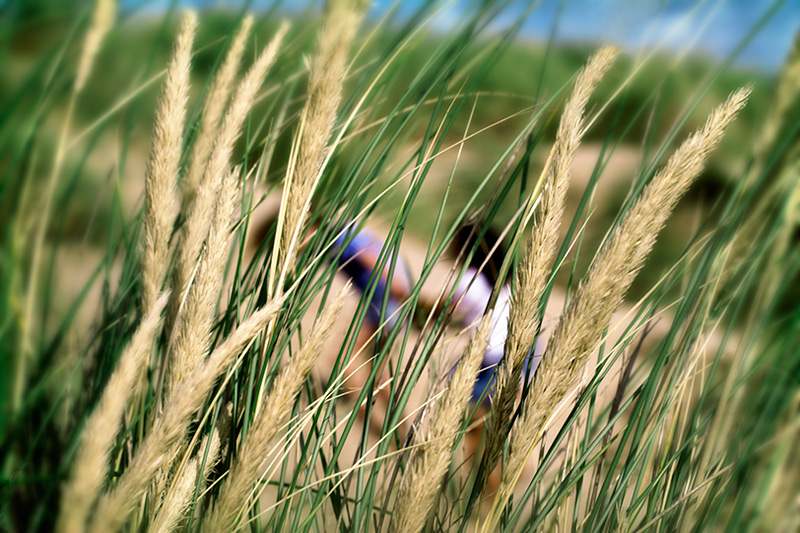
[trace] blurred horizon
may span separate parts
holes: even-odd
[[[530,2],[512,2],[495,23],[498,27],[509,23],[533,5],[519,33],[520,39],[540,42],[548,40],[552,31],[555,44],[579,44],[612,43],[635,55],[659,48],[676,53],[687,52],[708,56],[717,61],[723,61],[736,52],[743,40],[760,19],[765,18],[764,24],[748,44],[736,53],[733,63],[738,68],[752,69],[772,74],[782,65],[800,27],[800,2],[785,0],[543,0]],[[173,4],[208,9],[239,9],[243,7],[259,10],[278,4],[284,11],[299,12],[321,8],[321,0],[303,0],[288,2],[276,2],[272,0],[122,0],[123,10],[163,11]],[[445,1],[433,24],[434,29],[446,30],[457,24],[473,2],[466,0]],[[384,15],[396,2],[388,0],[373,0],[369,18],[375,19]],[[400,0],[398,7],[400,16],[409,15],[427,0]]]

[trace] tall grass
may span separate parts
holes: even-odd
[[[798,52],[793,52],[778,79],[771,107],[762,102],[770,87],[736,88],[724,84],[731,59],[714,67],[676,109],[665,103],[684,66],[679,60],[654,79],[649,58],[639,63],[604,47],[554,85],[546,81],[559,50],[548,48],[543,61],[525,65],[544,81],[514,96],[494,90],[498,66],[519,51],[515,39],[524,18],[499,0],[468,9],[447,32],[434,32],[438,5],[422,3],[410,17],[394,7],[375,21],[360,0],[330,0],[320,18],[311,10],[287,24],[274,12],[223,18],[189,12],[162,24],[142,69],[98,116],[83,99],[103,83],[96,71],[147,23],[123,15],[113,29],[113,4],[100,0],[53,41],[0,108],[0,203],[4,209],[0,342],[4,368],[0,528],[12,531],[275,531],[748,530],[793,530],[800,522],[797,432],[800,423],[800,312],[795,303],[800,261],[797,250]],[[509,249],[480,323],[458,324],[455,286],[479,247],[453,250],[454,234],[468,220],[480,235],[496,229]],[[351,287],[339,264],[341,241],[366,226],[386,237],[374,273],[364,288]],[[486,400],[472,401],[500,289],[507,282],[513,292],[505,350]],[[731,136],[739,156],[712,203],[681,200],[709,181],[713,150]],[[606,167],[618,153],[630,150],[633,131],[638,162],[616,204],[602,203]],[[88,212],[80,240],[64,232],[70,206],[80,204],[98,169],[108,182]],[[377,326],[367,317],[381,283],[405,275],[410,263],[410,288],[398,309],[384,296]],[[590,176],[576,194],[579,155],[590,144],[600,148]],[[66,257],[81,253],[81,290],[64,306],[73,278]],[[534,374],[525,363],[537,342],[546,349]],[[281,204],[269,218],[261,213],[278,190]],[[630,296],[639,271],[654,282]],[[206,35],[222,19],[231,36]],[[681,244],[660,247],[659,234]]]

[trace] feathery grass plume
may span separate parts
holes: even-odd
[[[223,180],[217,205],[211,222],[208,237],[201,253],[195,279],[187,294],[182,313],[178,317],[174,332],[174,342],[170,343],[168,351],[168,372],[165,385],[167,393],[179,387],[183,382],[205,359],[211,344],[211,332],[214,324],[216,305],[223,285],[225,268],[229,253],[230,227],[238,197],[237,169],[232,169]],[[168,466],[157,475],[150,492],[156,501],[168,483],[170,467],[176,458],[186,451],[183,443],[177,443],[171,452],[172,458],[166,462]]]
[[[312,195],[318,182],[327,153],[329,140],[335,124],[344,81],[347,73],[347,60],[352,42],[368,5],[367,0],[327,0],[326,13],[319,32],[314,54],[311,60],[306,101],[301,114],[297,133],[295,137],[284,187],[276,230],[268,288],[279,296],[284,280],[294,266],[300,235],[304,227]],[[261,401],[265,382],[262,378],[257,396]],[[259,402],[257,411],[262,408]]]
[[[153,477],[172,458],[170,451],[184,436],[193,414],[201,408],[216,381],[229,365],[235,361],[249,343],[255,338],[265,325],[281,308],[282,300],[274,300],[254,313],[234,330],[223,343],[214,350],[206,362],[195,370],[182,385],[167,395],[163,413],[158,417],[128,466],[112,489],[100,499],[89,530],[98,533],[117,530],[126,520],[138,503]]]
[[[645,188],[639,198],[606,242],[558,323],[549,342],[548,349],[539,366],[532,385],[533,392],[526,399],[522,415],[512,429],[509,457],[502,475],[499,491],[483,531],[492,531],[530,453],[540,437],[547,420],[572,385],[609,324],[612,315],[619,308],[628,289],[654,244],[659,233],[678,201],[702,170],[709,154],[718,144],[727,127],[747,101],[750,90],[745,88],[735,91],[724,103],[713,110],[703,127],[688,138],[676,151],[664,167]]]
[[[170,372],[167,384],[168,391],[178,387],[195,368],[204,360],[210,347],[216,305],[223,283],[225,267],[229,253],[230,228],[238,198],[237,169],[233,169],[223,180],[218,202],[211,221],[211,225],[206,243],[201,253],[196,277],[190,288],[175,327],[175,340],[170,349],[169,363]]]
[[[198,459],[196,455],[186,464],[172,484],[167,495],[155,520],[148,530],[152,533],[168,533],[176,529],[187,510],[193,497],[196,485],[198,472]]]
[[[168,308],[167,329],[171,332],[194,272],[196,262],[209,228],[209,221],[213,215],[221,183],[224,178],[235,143],[239,137],[242,125],[269,70],[274,63],[280,46],[288,28],[288,24],[283,23],[239,84],[215,137],[209,158],[205,165],[203,177],[198,187],[181,236],[174,282],[174,292]]]
[[[77,93],[81,92],[92,70],[96,56],[104,39],[113,25],[116,11],[116,0],[96,0],[89,28],[86,34],[84,43],[74,83],[74,92]]]
[[[223,62],[216,74],[207,93],[205,100],[201,118],[201,122],[197,136],[194,142],[187,170],[181,184],[183,191],[183,213],[187,212],[192,202],[201,179],[212,148],[219,124],[225,110],[241,60],[253,23],[253,17],[249,15],[243,19],[240,27],[232,42]]]
[[[281,428],[289,421],[295,398],[321,353],[323,345],[340,313],[351,288],[347,284],[323,312],[302,348],[288,363],[277,378],[261,409],[241,445],[230,472],[222,486],[218,497],[209,515],[204,521],[202,530],[207,532],[228,531],[235,530],[240,517],[245,512],[254,494],[254,487],[265,473],[270,447]]]
[[[205,487],[206,484],[220,459],[221,442],[219,429],[218,427],[213,430],[210,438],[210,442],[207,447],[205,441],[200,445],[198,454],[201,460],[205,457],[205,464],[201,463],[203,467],[203,471],[200,481],[201,487]]]
[[[466,408],[470,401],[482,358],[485,352],[491,327],[491,313],[487,313],[483,318],[473,333],[464,355],[432,412],[424,419],[418,435],[419,447],[412,454],[401,481],[393,513],[392,531],[415,533],[422,530],[441,490],[442,482],[450,464],[452,448]]]
[[[151,152],[147,163],[145,189],[145,207],[143,223],[142,283],[143,287],[143,309],[148,310],[159,296],[169,262],[169,242],[177,210],[176,186],[178,179],[187,100],[189,95],[191,51],[197,24],[197,15],[192,11],[187,11],[183,18],[176,42],[173,55],[168,66],[164,86],[155,119]]]
[[[593,91],[615,60],[619,52],[613,47],[604,47],[592,56],[577,77],[573,91],[564,108],[554,144],[545,167],[539,217],[532,227],[531,237],[520,261],[512,287],[512,297],[509,310],[508,331],[504,348],[504,356],[497,373],[496,391],[492,398],[492,414],[486,452],[486,474],[490,473],[499,458],[509,429],[525,359],[533,345],[537,332],[538,322],[535,318],[540,299],[551,271],[551,264],[560,243],[559,232],[574,156],[585,130],[584,110]]]
[[[117,434],[122,417],[128,404],[129,395],[140,369],[147,361],[147,356],[157,332],[162,323],[161,316],[168,299],[167,295],[162,295],[148,311],[122,354],[116,367],[109,379],[96,409],[88,419],[81,435],[81,439],[73,465],[72,475],[64,487],[60,514],[57,529],[61,533],[83,532],[89,510],[99,495],[108,473],[108,455]]]
[[[219,431],[216,427],[209,436],[204,437],[197,449],[197,454],[186,464],[181,464],[182,470],[169,472],[172,477],[179,477],[168,489],[155,515],[152,525],[148,526],[148,531],[167,531],[174,530],[192,503],[195,489],[203,492],[212,472],[220,459],[220,443]],[[183,482],[190,483],[188,490]]]
[[[316,186],[327,152],[329,140],[335,124],[344,81],[347,73],[347,60],[350,48],[368,3],[363,0],[329,0],[326,4],[326,16],[319,33],[314,55],[310,64],[307,99],[301,114],[296,153],[296,163],[290,167],[284,192],[279,225],[281,232],[277,242],[279,266],[285,274],[293,267],[297,247],[296,243],[304,225],[311,196]]]

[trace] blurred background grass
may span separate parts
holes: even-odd
[[[677,137],[697,128],[712,107],[738,86],[753,84],[751,101],[726,136],[704,172],[671,221],[629,296],[637,300],[663,273],[659,265],[668,264],[686,244],[700,213],[712,209],[720,194],[732,187],[729,176],[739,175],[749,153],[740,147],[754,145],[768,110],[775,83],[775,73],[739,65],[719,71],[719,60],[699,52],[681,59],[673,52],[663,50],[652,53],[615,103],[613,112],[604,113],[588,132],[576,172],[581,177],[570,197],[573,212],[604,142],[615,131],[614,155],[603,176],[582,245],[595,250],[629,191],[629,186],[646,153],[645,143],[654,144],[663,140],[689,101],[695,105]],[[114,202],[108,200],[118,193],[126,215],[132,214],[140,195],[141,182],[130,177],[141,176],[152,124],[153,114],[141,111],[155,108],[159,83],[148,83],[166,63],[177,22],[177,1],[165,7],[157,2],[134,6],[124,13],[118,27],[101,50],[94,75],[76,109],[76,131],[80,131],[114,107],[123,95],[134,100],[90,134],[90,142],[110,147],[95,151],[90,161],[68,160],[67,166],[76,170],[63,195],[74,200],[64,204],[57,237],[62,242],[90,242],[103,248],[108,240]],[[481,98],[474,109],[471,132],[510,117],[480,135],[480,141],[466,145],[462,157],[468,164],[459,166],[455,199],[468,196],[531,114],[520,111],[557,93],[583,64],[595,45],[567,43],[556,46],[521,38],[510,44],[478,87]],[[38,105],[35,85],[47,82],[52,74],[40,59],[58,54],[62,39],[76,35],[76,9],[87,13],[91,2],[64,3],[39,0],[6,3],[4,75],[0,80],[0,98],[5,104],[3,113],[16,114],[21,128],[36,118],[26,111]],[[199,32],[192,74],[198,81],[208,78],[223,47],[240,14],[237,7],[207,9]],[[387,111],[406,89],[401,80],[412,78],[434,51],[442,39],[431,29],[405,49],[389,93],[382,95]],[[290,39],[298,55],[311,52],[320,10],[313,3],[303,8],[269,7],[296,19]],[[607,102],[638,62],[628,53],[597,90],[596,102]],[[426,183],[426,191],[414,208],[421,215],[437,204],[447,179]],[[275,76],[294,77],[298,88],[305,87],[305,72],[284,60],[276,65]],[[433,222],[425,216],[411,216],[408,230],[425,243]],[[371,58],[396,36],[384,29],[358,57]],[[548,146],[558,122],[552,114],[534,130]],[[116,192],[108,169],[117,165],[133,167],[133,172],[119,172],[119,177],[130,176]],[[46,150],[37,157],[37,168],[28,169],[33,179],[39,179],[52,162]],[[281,163],[287,158],[291,132],[286,130],[276,152],[276,162]],[[262,22],[255,27],[255,42],[266,42],[274,28]],[[68,60],[58,68],[68,68],[75,61],[76,46],[66,49]],[[44,130],[56,138],[58,110]],[[452,131],[464,131],[468,114],[460,114]],[[509,220],[515,207],[510,204],[505,215],[501,211],[496,220],[501,225]],[[699,84],[710,77],[715,77],[704,94],[697,94]],[[577,269],[582,272],[592,257],[579,255]],[[618,117],[640,117],[623,130]],[[537,150],[534,160],[541,165],[547,150]],[[55,98],[45,103],[56,109],[66,103]],[[483,42],[473,43],[476,56],[482,52]],[[126,149],[115,153],[110,139]],[[2,140],[13,145],[25,136]],[[302,103],[299,99],[288,109],[297,111]],[[396,205],[400,195],[387,199]],[[264,103],[254,116],[266,111]],[[281,176],[279,164],[273,174]]]

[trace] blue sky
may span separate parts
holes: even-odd
[[[688,47],[706,52],[717,58],[725,58],[736,48],[756,21],[777,3],[773,0],[713,0],[702,2],[690,0],[568,0],[564,6],[559,25],[559,39],[567,41],[613,41],[632,51],[661,42],[670,49],[679,50]],[[773,72],[781,65],[792,44],[795,34],[800,28],[800,0],[785,0],[764,27],[741,53],[736,63]],[[547,35],[558,10],[559,0],[544,0],[541,7],[527,21],[525,33],[535,37]]]
[[[736,59],[738,65],[773,73],[779,68],[791,46],[795,34],[800,28],[800,0],[685,0],[541,0],[540,4],[527,19],[522,32],[522,39],[545,40],[558,18],[557,42],[613,42],[634,53],[659,45],[678,51],[688,48],[706,53],[718,58],[725,58],[734,50],[756,21],[774,5],[780,6],[765,26]],[[469,0],[453,0],[441,14],[436,26],[443,29],[459,18],[462,11],[468,8]],[[244,0],[180,0],[181,4],[203,7],[234,7],[243,5]],[[122,0],[128,6],[143,4],[156,9],[169,3],[168,0]],[[392,4],[394,0],[373,0],[372,14],[378,16]],[[522,12],[524,1],[510,7],[505,16],[506,21],[512,19]],[[423,0],[401,0],[402,11],[413,11]],[[315,0],[287,0],[282,4],[307,7]],[[270,0],[254,0],[253,4],[256,9],[269,5]]]

